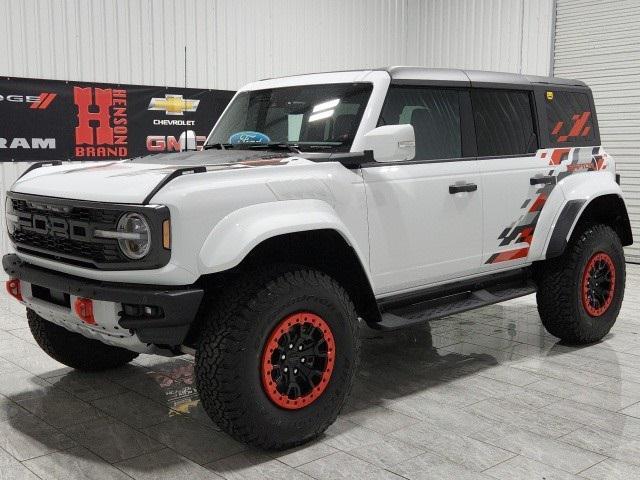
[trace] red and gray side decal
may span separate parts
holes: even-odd
[[[549,196],[558,182],[567,176],[577,172],[596,171],[606,169],[607,165],[607,155],[601,147],[578,147],[576,148],[561,148],[538,150],[537,157],[542,161],[547,161],[551,169],[547,175],[556,177],[556,182],[544,185],[536,189],[533,196],[524,200],[521,209],[525,210],[521,217],[508,227],[504,229],[498,237],[500,247],[520,245],[516,248],[492,254],[485,263],[493,264],[523,258],[528,255],[537,223],[541,212]]]

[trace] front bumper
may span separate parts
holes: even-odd
[[[15,254],[7,254],[2,259],[3,268],[10,277],[18,279],[28,285],[28,294],[24,300],[25,304],[47,319],[92,338],[97,338],[101,334],[109,337],[102,340],[109,344],[123,343],[113,339],[128,331],[129,336],[127,341],[131,342],[132,336],[143,345],[170,346],[178,346],[182,344],[197,314],[204,293],[203,289],[194,286],[178,287],[104,282],[73,276],[42,268],[26,263]],[[104,325],[88,326],[79,321],[69,324],[66,320],[73,319],[71,308],[44,301],[31,295],[34,286],[69,295],[72,298],[84,298],[92,300],[106,312],[111,308],[115,321],[115,325],[109,325],[108,314],[104,313]],[[159,307],[163,313],[159,318],[148,318],[126,315],[122,304],[152,306]],[[122,347],[133,349],[130,345]]]

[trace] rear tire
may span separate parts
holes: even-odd
[[[138,353],[118,347],[107,345],[99,341],[87,338],[77,333],[69,331],[57,325],[46,320],[38,315],[32,309],[27,309],[28,323],[33,336],[40,347],[51,357],[61,363],[77,370],[88,371],[99,371],[116,368],[125,365],[137,357]]]
[[[569,344],[587,344],[599,341],[610,331],[617,319],[623,300],[626,274],[624,254],[620,239],[613,229],[605,225],[598,224],[585,226],[574,234],[562,256],[545,261],[537,267],[536,274],[538,287],[537,296],[538,310],[543,324],[548,332]]]
[[[239,441],[264,449],[286,449],[306,442],[318,436],[333,423],[344,404],[352,386],[358,362],[360,345],[357,316],[353,305],[345,291],[337,282],[324,273],[296,266],[281,266],[258,272],[248,272],[223,292],[219,301],[208,306],[196,353],[195,368],[197,387],[205,411],[223,430]]]

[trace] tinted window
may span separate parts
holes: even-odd
[[[412,87],[400,87],[394,86],[389,89],[378,125],[410,124],[414,127],[416,143],[416,160],[429,160],[436,159],[457,158],[462,157],[459,100],[459,95],[456,90]]]
[[[550,135],[551,146],[555,147],[593,144],[595,140],[595,134],[593,126],[591,107],[587,94],[578,92],[556,91],[546,91],[545,96],[546,112]]]
[[[531,103],[531,96],[529,92],[500,90],[483,90],[472,90],[471,94],[473,107],[478,151],[478,156],[493,156],[525,154],[535,152],[537,148],[537,138],[535,133]]]

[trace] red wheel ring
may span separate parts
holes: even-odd
[[[603,315],[609,308],[613,300],[615,294],[616,272],[615,266],[610,256],[606,253],[602,252],[598,252],[591,257],[587,263],[583,272],[581,286],[581,297],[583,306],[586,312],[592,317],[598,317]]]
[[[318,315],[308,312],[300,312],[288,316],[278,323],[271,333],[263,350],[261,364],[261,376],[263,388],[269,399],[279,407],[290,410],[294,410],[304,408],[319,398],[327,387],[332,374],[335,361],[335,341],[329,325]]]

